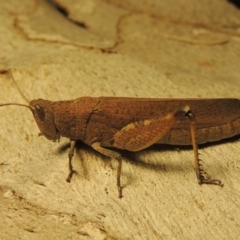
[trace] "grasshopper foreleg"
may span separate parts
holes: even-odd
[[[71,144],[70,147],[68,155],[69,157],[69,174],[66,180],[68,182],[70,182],[73,174],[74,174],[75,170],[74,172],[72,164],[72,159],[74,155],[75,145],[76,145],[76,141],[72,140],[70,144]]]

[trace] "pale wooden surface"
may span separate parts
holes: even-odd
[[[23,92],[29,99],[42,98],[53,100],[73,99],[82,96],[178,97],[239,97],[240,83],[239,53],[240,47],[239,30],[240,12],[226,1],[174,1],[163,1],[154,7],[155,1],[132,1],[128,5],[119,1],[78,1],[79,5],[70,0],[58,1],[70,11],[70,18],[85,24],[86,29],[74,24],[45,1],[1,1],[0,22],[0,69],[12,69],[14,76]],[[223,144],[211,146],[200,150],[205,168],[214,177],[220,178],[225,184],[224,188],[213,186],[198,186],[193,167],[193,152],[189,150],[155,147],[133,155],[127,155],[123,164],[123,199],[117,199],[116,176],[116,161],[105,158],[88,147],[79,145],[74,161],[74,168],[78,171],[70,185],[65,180],[68,173],[67,162],[67,139],[62,139],[60,143],[54,143],[38,136],[39,132],[30,111],[24,108],[6,107],[0,109],[0,191],[0,239],[174,239],[237,239],[240,234],[240,175],[239,141],[231,141]],[[0,74],[0,102],[23,102],[7,75]]]

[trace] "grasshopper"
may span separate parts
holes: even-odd
[[[0,104],[0,107],[10,105],[15,105],[29,108],[33,115],[40,131],[47,139],[54,141],[59,141],[62,136],[70,139],[70,149],[68,154],[69,162],[69,174],[66,181],[70,182],[74,172],[72,164],[76,142],[78,139],[90,146],[98,152],[108,157],[118,160],[117,177],[117,183],[119,198],[122,198],[121,174],[122,164],[121,154],[117,150],[122,149],[134,152],[142,150],[154,144],[187,145],[193,145],[195,169],[197,178],[199,184],[210,184],[223,186],[222,182],[217,179],[211,179],[208,174],[204,171],[202,164],[198,156],[198,144],[217,141],[240,134],[240,100],[232,98],[224,99],[165,99],[143,98],[103,97],[81,97],[73,100],[59,101],[52,101],[40,99],[28,101],[19,88],[10,72],[9,72],[15,85],[19,92],[28,104],[10,103]]]

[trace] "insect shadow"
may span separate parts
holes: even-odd
[[[152,171],[161,172],[161,171],[166,172],[178,172],[182,170],[179,166],[179,162],[177,159],[176,164],[170,163],[162,163],[160,158],[158,162],[149,162],[146,156],[145,160],[141,157],[141,153],[146,153],[150,155],[157,152],[160,154],[165,152],[176,151],[180,152],[183,151],[192,151],[192,146],[180,145],[156,144],[149,147],[145,150],[138,152],[132,152],[124,150],[116,150],[121,154],[125,161],[129,162],[129,163],[141,168],[148,169]],[[76,154],[81,160],[85,178],[86,177],[89,178],[87,170],[87,166],[84,165],[84,159],[81,159],[81,150],[84,149],[84,151],[90,154],[94,154],[104,161],[106,160],[110,160],[110,158],[105,156],[100,153],[96,151],[86,144],[81,141],[77,141],[76,146]],[[205,149],[216,145],[220,145],[228,143],[232,143],[238,141],[239,141],[240,135],[238,135],[231,138],[221,140],[216,142],[206,143],[199,145],[199,149]],[[57,151],[60,154],[65,153],[70,147],[70,143],[67,143],[60,146]],[[127,178],[128,178],[134,181],[133,176],[129,176],[129,172]],[[215,165],[218,162],[214,162]]]

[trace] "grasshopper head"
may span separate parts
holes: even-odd
[[[34,117],[37,124],[41,133],[42,134],[48,139],[54,141],[59,141],[60,137],[60,135],[57,129],[56,128],[54,120],[54,112],[52,106],[52,102],[47,100],[39,99],[38,100],[34,100],[30,101],[29,105]]]

